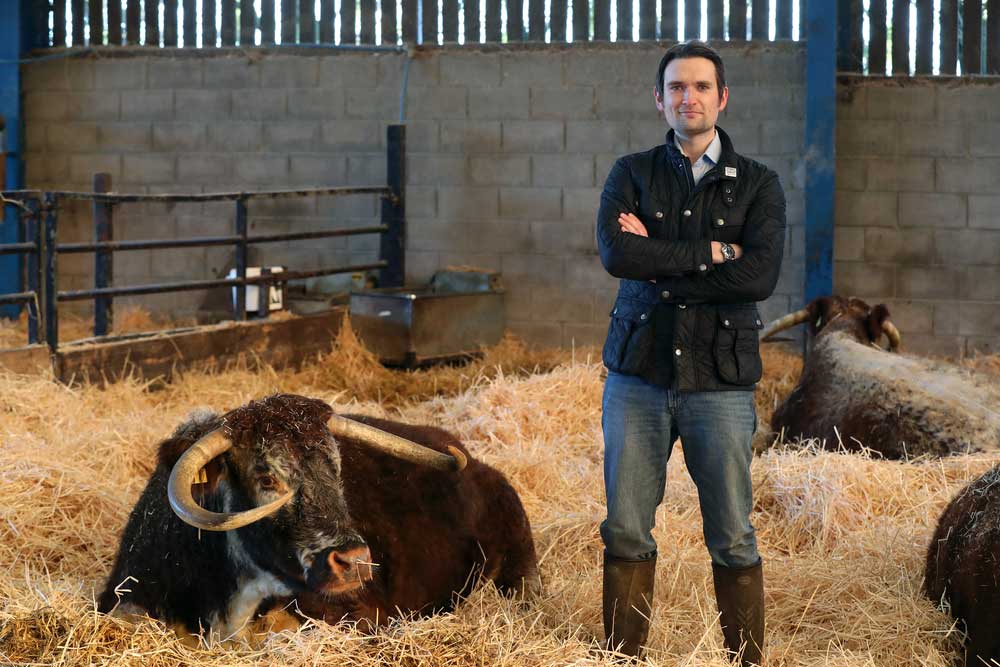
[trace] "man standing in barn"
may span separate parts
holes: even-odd
[[[602,194],[597,224],[597,243],[604,268],[621,280],[602,357],[608,371],[603,398],[607,516],[600,529],[605,548],[603,607],[607,647],[638,657],[648,635],[657,551],[652,534],[656,509],[663,497],[667,464],[674,442],[681,437],[687,468],[697,487],[725,646],[744,665],[760,665],[764,638],[763,569],[749,515],[752,509],[751,440],[757,425],[753,391],[762,371],[757,332],[763,325],[755,303],[770,296],[778,279],[785,233],[785,197],[775,172],[736,153],[728,135],[715,123],[729,101],[723,62],[716,51],[700,41],[671,46],[659,63],[654,89],[655,104],[669,127],[664,145],[620,158],[611,169]]]

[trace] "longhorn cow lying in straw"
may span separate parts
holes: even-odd
[[[864,446],[887,458],[898,459],[927,455],[936,456],[1000,449],[1000,388],[952,364],[898,353],[901,335],[891,321],[887,307],[881,303],[873,308],[860,299],[833,296],[816,299],[803,309],[772,322],[762,334],[762,339],[805,322],[814,337],[797,386],[775,411],[771,421],[772,429],[789,437],[819,438],[827,448],[857,450]],[[889,339],[889,352],[877,346],[883,334]]]
[[[379,624],[401,613],[427,614],[451,606],[456,596],[468,593],[480,574],[508,593],[533,592],[538,586],[536,557],[528,519],[515,491],[500,472],[471,458],[462,443],[444,430],[358,416],[339,417],[322,401],[292,395],[275,395],[220,415],[206,414],[190,420],[159,446],[159,461],[125,528],[114,568],[98,603],[99,611],[151,615],[176,628],[181,635],[207,630],[224,639],[252,626],[249,622],[272,609],[287,608],[295,613],[336,622],[344,619]]]
[[[925,574],[925,591],[934,602],[948,602],[951,613],[964,624],[967,636],[965,661],[967,665],[1000,664],[1000,545],[1000,467],[996,467],[963,489],[951,502],[942,515],[928,550]]]

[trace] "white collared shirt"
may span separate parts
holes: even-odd
[[[692,165],[693,180],[696,186],[706,172],[716,165],[721,155],[722,150],[720,136],[716,130],[713,141],[709,145],[704,154],[696,161]],[[676,133],[674,139],[677,148],[686,155],[676,135]]]

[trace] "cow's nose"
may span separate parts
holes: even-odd
[[[334,550],[329,553],[327,560],[333,579],[344,582],[361,581],[367,581],[372,579],[372,566],[370,549],[366,546],[361,546],[340,551]]]

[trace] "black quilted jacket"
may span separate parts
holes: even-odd
[[[604,185],[597,225],[597,242],[602,263],[610,274],[621,279],[603,352],[604,363],[611,371],[638,376],[653,384],[682,391],[752,390],[761,375],[758,334],[763,325],[756,303],[772,295],[779,275],[785,235],[785,197],[775,171],[736,153],[727,134],[718,128],[722,146],[719,163],[694,186],[690,161],[675,147],[672,129],[663,145],[618,159]],[[739,260],[712,265],[710,242],[714,240],[740,244],[744,254]],[[622,232],[617,220],[620,212],[634,212],[647,228],[650,238]]]

